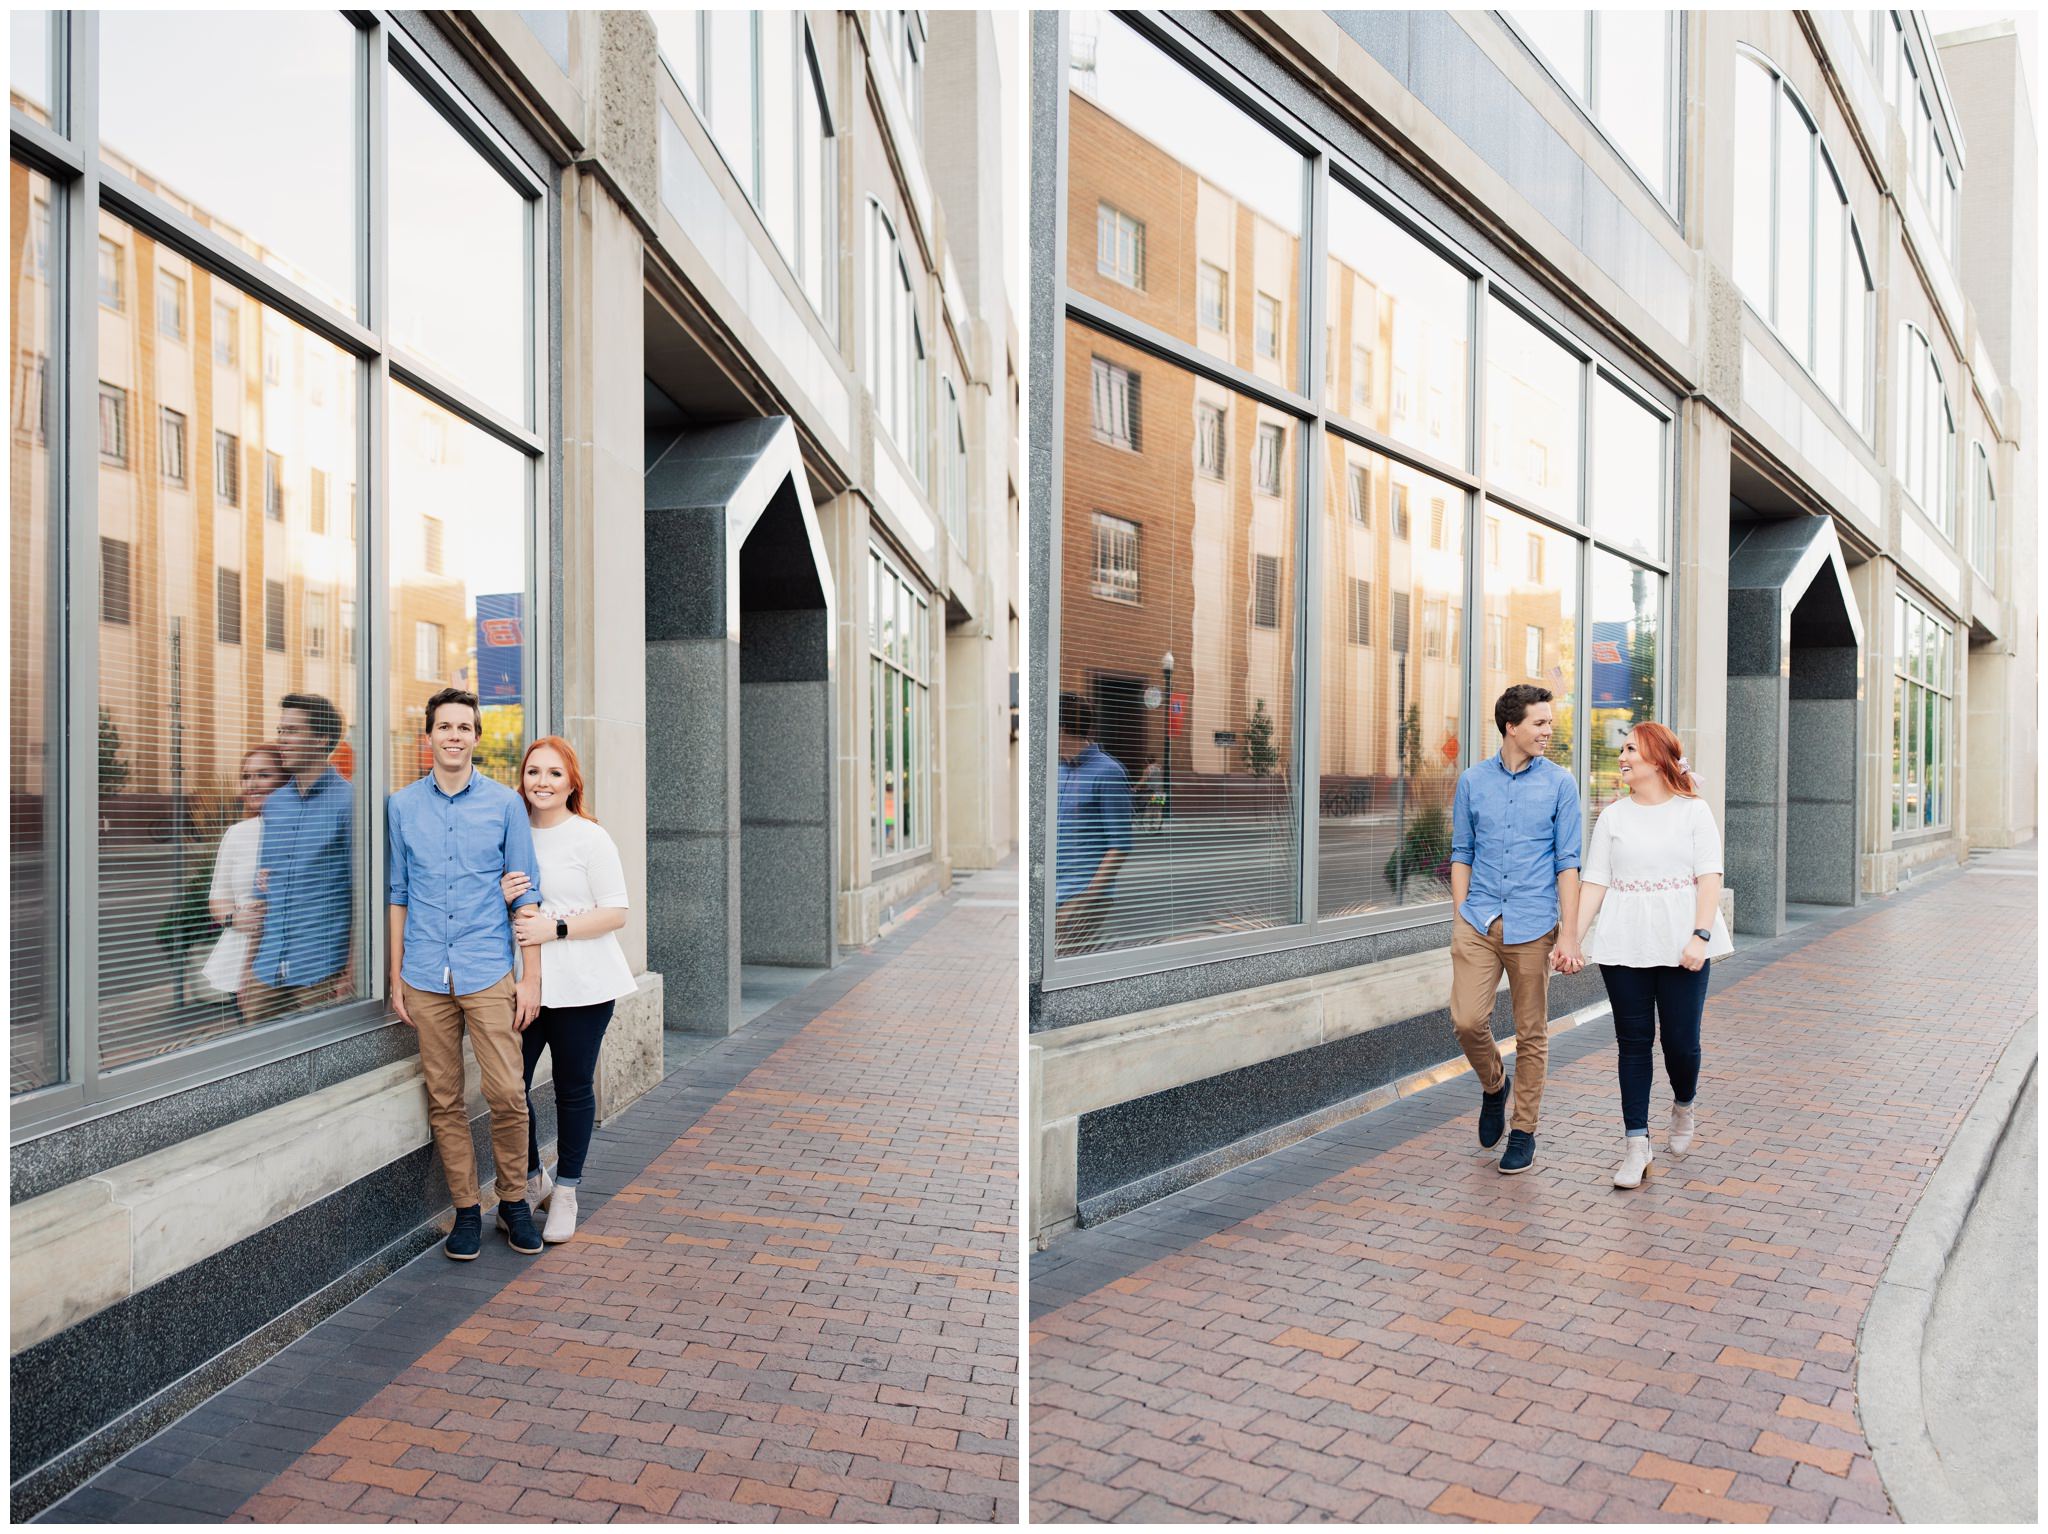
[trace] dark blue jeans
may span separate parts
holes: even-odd
[[[558,1147],[557,1180],[579,1182],[595,1122],[594,1078],[604,1035],[616,1004],[608,1001],[583,1007],[544,1008],[523,1035],[524,1073],[528,1096],[529,1146],[529,1175],[542,1166],[530,1093],[535,1070],[543,1049],[551,1052],[557,1115]]]
[[[1706,961],[1697,972],[1678,966],[1651,967],[1599,966],[1612,1006],[1617,1045],[1619,1083],[1626,1131],[1647,1132],[1652,1072],[1652,1046],[1659,1039],[1675,1102],[1688,1104],[1695,1098],[1702,1059],[1701,1026],[1712,961]]]

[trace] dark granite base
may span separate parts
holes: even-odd
[[[1133,1208],[1132,1194],[1109,1196],[1143,1184],[1154,1198],[1245,1159],[1231,1149],[1270,1136],[1276,1128],[1320,1113],[1415,1072],[1434,1067],[1458,1055],[1447,1007],[1323,1046],[1274,1059],[1083,1115],[1078,1126],[1078,1192],[1084,1226]],[[1589,970],[1576,976],[1554,976],[1549,989],[1550,1013],[1555,1018],[1606,998],[1597,972]],[[1502,991],[1495,1008],[1494,1034],[1503,1040],[1514,1034],[1508,993]],[[1175,1168],[1187,1168],[1184,1177],[1168,1176]],[[1318,1123],[1302,1127],[1305,1134],[1325,1126]],[[1270,1142],[1243,1154],[1274,1148]]]

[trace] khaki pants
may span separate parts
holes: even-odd
[[[480,1072],[491,1125],[491,1143],[501,1199],[522,1199],[528,1147],[528,1123],[520,1036],[515,1030],[514,980],[510,973],[483,991],[461,996],[424,992],[402,981],[407,1011],[415,1026],[428,1095],[431,1130],[444,1167],[453,1205],[460,1210],[480,1203],[476,1164],[464,1094],[463,1038],[466,1032]]]
[[[1457,1039],[1486,1092],[1500,1088],[1506,1064],[1490,1030],[1496,991],[1503,968],[1508,976],[1517,1043],[1510,1128],[1533,1134],[1537,1127],[1546,1069],[1548,1036],[1547,993],[1556,928],[1538,938],[1510,945],[1502,941],[1502,920],[1497,917],[1483,936],[1461,917],[1454,915],[1452,950],[1453,981],[1451,1011]]]

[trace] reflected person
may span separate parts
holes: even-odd
[[[1059,698],[1059,759],[1057,815],[1055,947],[1061,954],[1084,953],[1099,947],[1120,867],[1132,849],[1132,793],[1126,770],[1095,742],[1093,711],[1080,694],[1065,692]]]
[[[263,927],[264,904],[258,890],[265,801],[287,781],[282,757],[277,747],[264,743],[245,752],[238,777],[246,817],[228,828],[218,845],[208,899],[209,911],[215,924],[223,930],[203,968],[203,977],[215,990],[235,997],[243,1020],[252,1023],[261,1021],[260,999],[252,983],[252,956]]]
[[[277,744],[288,780],[264,801],[259,883],[264,910],[253,970],[259,1016],[272,1018],[345,998],[354,992],[353,792],[328,761],[343,733],[340,715],[328,698],[311,693],[292,693],[281,699]]]

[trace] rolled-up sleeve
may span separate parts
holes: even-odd
[[[540,881],[530,826],[521,800],[514,798],[505,808],[504,854],[505,870],[525,873],[529,881],[526,891],[512,902],[512,909],[541,904]]]
[[[1561,774],[1555,818],[1554,845],[1554,867],[1556,873],[1580,869],[1583,834],[1579,798],[1575,781],[1567,774]]]
[[[1467,777],[1461,773],[1456,785],[1452,813],[1453,837],[1450,861],[1454,864],[1472,865],[1475,839],[1475,828],[1471,788]]]
[[[408,872],[400,800],[395,795],[386,800],[386,834],[387,903],[394,906],[407,906],[409,902]]]

